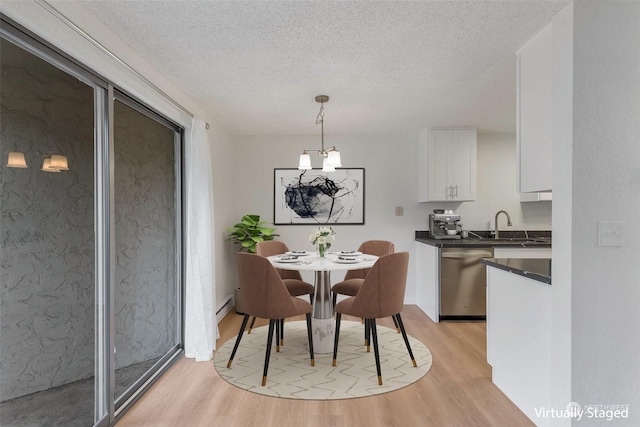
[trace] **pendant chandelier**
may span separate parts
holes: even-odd
[[[315,97],[316,102],[320,103],[321,107],[316,119],[316,123],[321,125],[321,150],[309,149],[305,149],[300,156],[298,168],[300,170],[307,170],[312,169],[311,163],[310,152],[317,152],[319,156],[323,158],[323,164],[322,171],[327,172],[334,172],[336,167],[341,167],[340,153],[335,146],[325,149],[324,146],[324,103],[329,101],[329,97],[325,95],[319,95]]]

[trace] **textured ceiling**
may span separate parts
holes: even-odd
[[[567,1],[256,1],[146,1],[79,1],[130,46],[220,122],[232,135],[313,134],[318,132],[315,120],[320,105],[314,101],[315,95],[326,94],[331,98],[325,107],[325,134],[386,134],[414,132],[420,128],[439,126],[475,126],[482,132],[515,132],[515,51],[566,5]]]

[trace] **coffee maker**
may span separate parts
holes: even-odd
[[[429,214],[429,237],[432,239],[460,239],[461,237],[458,231],[458,227],[457,225],[461,218],[459,214],[454,213],[450,210],[435,209],[434,212]]]

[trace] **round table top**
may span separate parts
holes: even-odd
[[[372,267],[378,259],[376,255],[362,254],[353,256],[351,255],[340,255],[333,253],[326,254],[325,258],[321,258],[315,253],[311,253],[301,256],[298,255],[295,261],[288,260],[286,261],[280,261],[281,257],[288,257],[288,255],[276,255],[268,257],[269,260],[276,268],[288,270],[309,271],[338,271],[362,269]],[[356,258],[356,262],[348,260],[341,260],[340,257]]]

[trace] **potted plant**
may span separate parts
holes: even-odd
[[[260,215],[248,214],[243,216],[240,222],[231,227],[227,228],[230,236],[225,240],[232,242],[241,246],[240,250],[252,253],[256,253],[256,243],[263,241],[272,240],[279,235],[274,233],[275,228],[265,227],[266,222],[260,220]],[[244,314],[242,295],[238,287],[235,292],[235,309],[237,313]]]
[[[260,215],[249,214],[243,216],[240,222],[231,227],[227,228],[227,230],[230,234],[226,240],[241,245],[241,250],[246,250],[247,252],[254,253],[256,252],[256,243],[263,241],[273,240],[279,234],[274,234],[275,228],[265,227],[266,221],[260,221]]]

